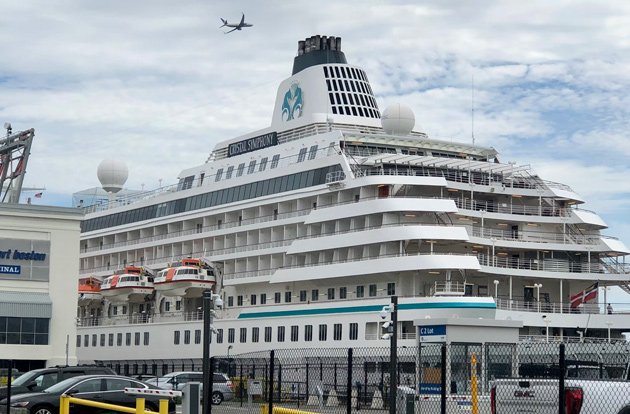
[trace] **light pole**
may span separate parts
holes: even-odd
[[[545,330],[546,338],[546,343],[550,342],[549,341],[549,327],[551,322],[547,315],[543,315],[543,320],[546,326],[546,332]]]
[[[538,313],[540,313],[540,302],[539,298],[540,294],[540,289],[542,286],[542,284],[537,283],[533,286],[536,288],[536,292],[537,308]]]
[[[391,304],[384,306],[380,314],[381,318],[385,319],[391,313],[391,320],[384,323],[382,328],[386,328],[389,331],[381,338],[385,339],[390,338],[390,367],[389,374],[390,378],[389,407],[389,414],[396,414],[396,403],[397,381],[397,316],[398,300],[397,296],[391,296]]]
[[[227,355],[228,371],[228,375],[231,375],[231,364],[230,355],[230,351],[233,347],[233,345],[229,345],[227,349]]]
[[[203,359],[202,363],[203,377],[203,391],[202,395],[203,405],[203,414],[209,414],[212,412],[211,401],[211,376],[210,355],[211,333],[214,329],[212,326],[212,314],[214,306],[222,307],[223,303],[220,295],[212,293],[212,291],[208,289],[203,292],[203,349]]]
[[[606,323],[607,327],[608,339],[608,343],[612,342],[611,341],[611,328],[612,322],[608,321]]]
[[[498,282],[500,281],[495,279],[493,282],[495,287],[495,300],[498,300],[498,286],[500,282]]]

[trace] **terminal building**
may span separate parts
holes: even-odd
[[[79,270],[79,249],[80,223],[84,214],[80,209],[47,206],[0,203],[0,367],[7,367],[9,362],[13,360],[13,367],[21,371],[48,366],[65,364],[76,365],[77,361],[75,343],[76,330],[77,286],[76,276]]]

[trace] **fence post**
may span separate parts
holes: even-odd
[[[309,364],[307,361],[306,366],[306,368],[305,391],[306,400],[307,404],[310,396],[309,381]],[[299,400],[299,391],[298,393],[298,402]]]
[[[565,414],[565,382],[564,384],[566,367],[565,354],[565,344],[561,342],[559,349],[559,388],[558,386],[559,393],[558,397],[559,407],[558,414]]]
[[[204,410],[205,413],[212,414],[212,394],[214,377],[215,357],[210,357],[209,372],[209,389],[207,393],[204,393],[205,396],[208,396],[209,400],[203,402],[205,408],[206,404],[208,406],[207,411]]]
[[[441,348],[441,395],[440,414],[446,414],[446,368],[447,356],[446,351],[447,351],[445,342]]]
[[[348,347],[347,374],[347,380],[346,403],[346,408],[347,414],[351,414],[352,404],[352,383],[353,361],[353,349]]]
[[[278,393],[277,397],[277,401],[280,402],[281,402],[281,398],[282,382],[282,366],[280,363],[278,366],[278,389],[277,393]]]
[[[244,385],[243,380],[243,362],[241,358],[240,363],[240,385],[239,389],[240,397],[240,407],[244,406],[243,405],[243,389]]]
[[[269,386],[268,397],[268,413],[271,414],[273,413],[273,381],[274,369],[275,355],[275,351],[271,349],[270,354],[269,372],[268,379]]]

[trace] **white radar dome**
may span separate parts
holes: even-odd
[[[122,189],[128,177],[128,169],[125,163],[119,160],[111,159],[106,159],[99,164],[97,170],[97,176],[104,190],[112,193],[116,193]]]
[[[392,135],[409,135],[415,125],[415,117],[413,111],[408,106],[398,103],[397,104],[393,104],[387,107],[382,114],[381,119],[382,126],[385,133]]]

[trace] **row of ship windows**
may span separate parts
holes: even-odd
[[[367,76],[363,70],[358,69],[350,67],[342,66],[324,66],[323,69],[325,78],[347,78],[351,79],[362,80],[368,82]]]
[[[310,299],[308,290],[299,290],[299,302],[315,301],[319,301],[320,297],[320,293],[319,289],[312,289],[310,292]],[[251,294],[249,300],[249,305],[257,305],[259,297],[260,306],[267,303],[267,294],[263,293],[259,295]],[[361,298],[365,297],[365,285],[358,285],[354,292],[357,298]],[[390,296],[396,295],[396,289],[394,281],[387,283],[387,295]],[[373,297],[377,296],[377,284],[370,284],[368,287],[368,297]],[[336,296],[336,288],[328,288],[326,293],[321,295],[326,295],[328,300],[334,300]],[[348,292],[347,287],[339,287],[338,294],[339,299],[346,299]],[[291,291],[286,291],[284,294],[284,303],[291,303],[294,297]],[[282,292],[274,292],[274,304],[282,303]],[[236,306],[243,306],[244,300],[246,300],[242,294],[236,297]],[[227,307],[234,307],[234,296],[227,296]]]
[[[350,80],[338,80],[340,81],[332,80],[326,80],[328,92],[340,92],[347,92],[360,93],[367,95],[367,98],[370,99],[374,106],[372,107],[377,107],[376,103],[372,97],[373,93],[368,83],[361,82]]]
[[[375,118],[380,118],[379,112],[369,108],[365,108],[350,106],[332,106],[331,108],[333,114],[357,116]]]
[[[81,232],[86,232],[170,215],[259,197],[319,185],[325,183],[327,174],[342,170],[340,165],[326,167],[278,177],[223,189],[141,208],[82,221],[81,226]]]
[[[317,336],[314,336],[314,325],[303,325],[304,333],[303,340],[307,342],[312,342],[315,337],[320,341],[328,341],[328,324],[319,324],[317,327]],[[332,324],[332,339],[340,342],[343,338],[343,325],[339,323]],[[289,341],[298,343],[300,335],[300,328],[297,324],[289,327]],[[287,340],[287,327],[279,325],[276,329],[276,342],[284,342]],[[348,340],[358,340],[358,323],[349,323]],[[251,327],[251,343],[260,343],[260,327]],[[268,343],[272,342],[273,336],[273,327],[264,327],[264,342]],[[236,328],[227,328],[227,343],[235,343]],[[247,343],[248,328],[239,328],[239,343]],[[224,329],[217,329],[216,338],[217,343],[224,343]],[[177,346],[180,340],[179,331],[175,331],[174,342]]]
[[[125,346],[150,346],[150,332],[128,332],[127,333],[93,334],[76,335],[76,348],[86,347]],[[174,330],[173,345],[189,345],[194,339],[194,344],[200,344],[202,340],[202,330]],[[304,325],[304,341],[309,342],[313,341],[315,337],[320,341],[328,341],[328,324],[318,324],[317,336],[313,336],[314,330],[312,325]],[[228,328],[227,333],[227,338],[224,337],[224,329],[216,329],[216,343],[223,343],[227,339],[227,343],[236,343],[236,328]],[[341,323],[334,323],[332,331],[332,339],[338,341],[343,340],[343,328]],[[358,340],[358,323],[350,323],[348,327],[348,340]],[[289,341],[294,342],[299,341],[299,334],[300,328],[297,324],[289,327]],[[287,330],[285,326],[277,326],[276,331],[276,342],[285,342]],[[251,342],[256,343],[260,342],[260,327],[251,327]],[[272,342],[273,336],[273,327],[264,327],[264,343]],[[247,343],[248,328],[239,328],[239,343]]]

